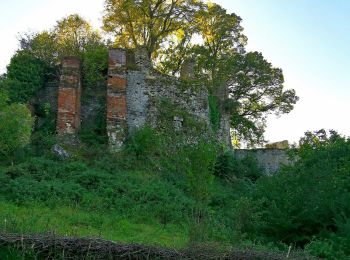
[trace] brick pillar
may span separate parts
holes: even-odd
[[[60,80],[58,95],[58,101],[57,124],[57,133],[60,135],[69,134],[73,135],[77,133],[80,128],[80,108],[81,104],[80,100],[81,92],[81,76],[80,59],[73,57],[65,57],[62,62],[62,72]]]
[[[127,82],[126,77],[126,51],[122,49],[110,49],[109,52],[108,85],[107,86],[107,132],[109,139],[109,144],[112,150],[118,150],[122,145],[125,139],[127,131],[126,116],[126,86]]]

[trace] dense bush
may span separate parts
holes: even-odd
[[[11,59],[10,63],[7,68],[7,71],[5,79],[1,81],[0,89],[7,89],[11,102],[21,102],[21,103],[29,101],[37,92],[39,90],[44,87],[46,78],[46,74],[48,69],[44,62],[37,58],[33,56],[30,52],[26,51],[18,51]]]
[[[78,205],[83,208],[91,210],[104,211],[111,211],[121,216],[131,216],[142,219],[146,219],[152,216],[164,223],[180,221],[184,218],[186,219],[189,206],[193,203],[191,198],[187,197],[184,193],[169,183],[161,179],[156,174],[144,174],[135,171],[131,172],[124,171],[120,172],[117,171],[109,172],[105,170],[92,168],[81,162],[71,162],[62,164],[62,162],[43,158],[33,158],[28,161],[17,165],[8,167],[0,172],[1,185],[0,192],[0,196],[9,201],[22,204],[31,201],[38,201],[48,205],[57,205],[61,204],[74,205]]]
[[[82,54],[82,65],[83,81],[83,85],[88,88],[95,87],[101,82],[106,81],[108,65],[108,51],[107,47],[102,44],[94,43],[96,44],[91,44],[86,46],[86,50]]]
[[[350,213],[350,177],[349,173],[350,165],[350,140],[340,136],[334,131],[328,137],[324,131],[320,131],[315,134],[309,133],[301,140],[300,147],[293,152],[295,163],[282,169],[277,175],[267,178],[260,178],[252,191],[239,199],[240,203],[236,204],[235,214],[242,215],[248,209],[248,213],[245,224],[240,229],[252,239],[259,239],[265,242],[272,241],[276,243],[280,242],[302,247],[307,246],[308,250],[320,256],[339,254],[349,255],[349,251],[345,244],[350,244],[348,228]]]
[[[140,159],[151,158],[161,154],[164,140],[162,140],[162,136],[149,126],[146,126],[136,131],[128,137],[126,141],[124,146],[124,150],[127,154],[135,157]]]
[[[263,175],[263,169],[258,165],[257,161],[254,157],[250,156],[243,158],[239,158],[231,151],[226,151],[219,155],[215,164],[214,174],[219,177],[232,181],[245,178],[250,180],[255,181]]]
[[[7,156],[12,155],[16,150],[25,146],[30,142],[31,135],[33,122],[29,109],[25,105],[13,103],[14,104],[7,104],[7,97],[5,93],[0,91],[0,152],[0,156]]]

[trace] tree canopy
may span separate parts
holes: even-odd
[[[150,57],[160,46],[167,38],[177,32],[178,30],[186,28],[195,4],[195,0],[145,0],[141,1],[125,0],[105,0],[105,13],[103,19],[103,29],[107,32],[112,33],[115,37],[115,41],[116,45],[129,48],[133,48],[141,46],[145,46]]]

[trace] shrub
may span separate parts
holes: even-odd
[[[88,45],[82,55],[83,57],[82,66],[83,82],[84,86],[89,87],[95,87],[101,82],[105,82],[107,73],[108,65],[108,49],[104,45],[95,43]]]
[[[3,94],[0,98],[0,155],[6,156],[10,155],[18,149],[24,147],[29,143],[32,130],[33,122],[29,109],[25,105],[19,104],[15,104],[7,105],[6,100]]]
[[[256,181],[260,177],[263,175],[263,168],[259,167],[256,159],[250,156],[241,159],[236,157],[232,151],[226,151],[219,155],[216,161],[215,166],[214,174],[219,177],[224,178],[228,180],[233,181],[237,180],[237,178],[244,178],[248,179],[252,181]]]
[[[29,101],[37,92],[40,89],[44,87],[46,78],[47,68],[45,64],[40,60],[36,58],[30,53],[26,51],[18,51],[11,59],[10,63],[7,68],[7,73],[5,79],[1,83],[1,88],[6,89],[10,98],[11,102],[19,102],[21,103]]]
[[[160,178],[160,176],[133,171],[110,171],[89,167],[81,162],[68,161],[64,163],[46,158],[32,158],[25,162],[0,169],[0,181],[4,184],[0,186],[0,196],[9,201],[21,204],[31,201],[39,202],[48,205],[59,205],[63,204],[77,206],[87,210],[95,210],[112,212],[118,216],[132,217],[134,219],[144,220],[155,219],[165,225],[169,223],[178,222],[182,223],[187,220],[193,200],[172,184]]]
[[[149,126],[145,126],[145,127],[138,129],[133,133],[129,136],[124,145],[124,150],[127,154],[136,156],[138,158],[145,158],[150,157],[161,154],[161,149],[162,141],[160,136],[154,129]]]
[[[256,184],[256,189],[249,199],[260,203],[255,203],[255,212],[262,212],[261,222],[256,225],[256,234],[274,241],[282,241],[287,244],[295,244],[303,247],[315,238],[319,239],[326,238],[325,234],[340,232],[339,218],[348,219],[350,215],[350,178],[349,174],[350,164],[350,140],[340,136],[335,132],[331,132],[330,136],[325,135],[319,136],[320,132],[314,135],[309,133],[302,139],[300,148],[294,151],[295,155],[299,159],[292,165],[284,167],[279,173],[272,177],[259,179]],[[324,243],[328,245],[329,241]]]

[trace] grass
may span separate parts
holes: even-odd
[[[130,219],[124,219],[105,213],[93,212],[89,212],[76,208],[64,206],[58,206],[51,208],[37,204],[17,205],[11,204],[0,200],[0,229],[8,232],[25,233],[40,233],[53,232],[59,235],[73,236],[78,237],[100,237],[109,240],[126,243],[135,243],[159,246],[171,248],[182,248],[186,246],[188,242],[188,232],[186,227],[179,225],[171,224],[164,226],[158,223],[139,223]]]

